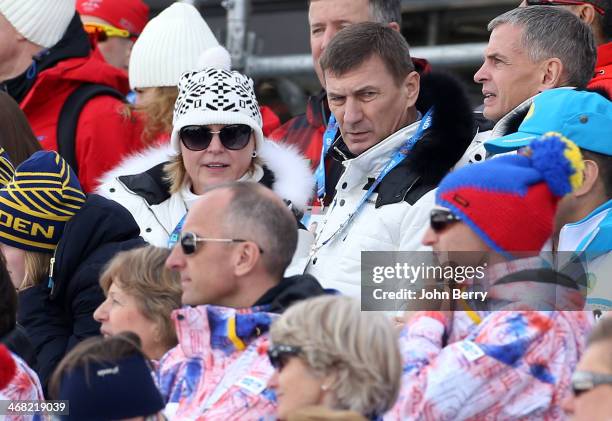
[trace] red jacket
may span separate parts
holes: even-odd
[[[595,72],[595,77],[588,83],[588,88],[602,88],[606,90],[608,94],[612,97],[612,42],[599,46],[598,49],[598,54]]]
[[[56,132],[59,115],[63,105],[69,95],[79,86],[84,83],[94,83],[113,87],[125,95],[130,90],[125,72],[111,66],[104,61],[100,53],[96,49],[87,57],[66,59],[43,71],[38,75],[35,83],[20,104],[43,148],[49,150],[57,150]],[[120,109],[125,105],[119,100],[109,96],[99,96],[89,101],[82,110],[77,126],[76,155],[79,166],[79,179],[85,193],[94,190],[98,178],[117,164],[126,155],[137,151],[143,146],[140,139],[141,125],[123,116]]]

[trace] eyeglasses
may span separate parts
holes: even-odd
[[[572,385],[573,394],[577,397],[586,392],[587,392],[600,385],[606,385],[604,384],[612,385],[612,375],[608,374],[604,374],[585,371],[577,371],[573,373],[571,381]]]
[[[279,371],[281,371],[287,363],[290,357],[295,357],[302,353],[302,349],[300,347],[287,345],[279,345],[272,345],[267,351],[268,357],[272,366]]]
[[[453,214],[450,210],[437,208],[439,209],[433,209],[430,214],[430,225],[433,231],[437,233],[444,231],[449,225],[461,221],[459,217]]]
[[[250,140],[251,134],[253,130],[250,126],[242,124],[227,125],[218,131],[212,131],[209,127],[196,125],[186,126],[180,129],[179,136],[184,146],[188,149],[194,151],[199,151],[204,150],[209,147],[214,134],[218,134],[221,142],[224,147],[230,150],[240,150],[246,147]]]
[[[104,24],[98,23],[89,22],[84,24],[84,28],[87,33],[95,36],[98,42],[102,42],[106,41],[109,37],[128,38],[137,38],[138,35],[130,33],[128,30],[121,29],[116,27]]]
[[[526,2],[528,6],[543,6],[548,5],[555,6],[576,5],[589,4],[593,7],[595,11],[601,15],[605,15],[605,10],[602,8],[592,3],[587,1],[567,0],[527,0]]]
[[[247,242],[250,240],[240,239],[210,238],[200,237],[196,234],[191,232],[182,232],[180,236],[180,243],[182,250],[185,255],[191,255],[195,253],[198,249],[197,244],[201,242],[233,243],[242,243]],[[260,252],[262,255],[264,251],[258,246]]]

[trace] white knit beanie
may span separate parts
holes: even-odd
[[[173,120],[173,129],[171,137],[171,144],[176,152],[180,154],[179,133],[180,129],[189,125],[203,125],[220,124],[224,125],[237,124],[247,124],[254,130],[256,141],[256,150],[260,151],[264,141],[262,130],[262,118],[254,90],[254,85],[252,80],[236,71],[216,68],[209,68],[198,72],[188,72],[182,75],[179,84],[179,94],[175,104]]]
[[[0,12],[12,25],[18,32],[31,42],[45,48],[49,48],[55,45],[62,38],[75,14],[75,6],[76,0],[0,0]]]
[[[174,3],[148,23],[134,45],[132,51],[129,66],[129,80],[131,89],[152,87],[177,86],[180,76],[184,72],[196,69],[196,65],[199,57],[203,51],[219,45],[217,40],[197,9],[193,6],[185,3]]]

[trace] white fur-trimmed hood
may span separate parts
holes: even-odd
[[[282,144],[266,139],[259,152],[259,156],[263,163],[274,175],[275,179],[273,189],[281,198],[290,200],[294,206],[303,210],[311,198],[314,190],[314,178],[309,166],[308,160],[301,155],[295,147]],[[105,190],[103,186],[114,181],[118,176],[139,174],[161,163],[166,162],[176,154],[171,145],[168,143],[161,146],[151,147],[139,153],[127,157],[116,167],[102,176],[97,191],[100,195]]]

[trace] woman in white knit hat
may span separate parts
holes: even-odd
[[[313,178],[306,160],[294,150],[264,139],[262,128],[262,118],[251,79],[235,71],[219,68],[208,68],[204,70],[184,73],[179,82],[179,95],[174,109],[173,126],[171,137],[172,157],[156,166],[153,155],[145,155],[126,162],[121,174],[136,174],[113,177],[99,189],[101,194],[120,203],[130,211],[140,226],[141,234],[147,242],[157,246],[166,246],[171,236],[178,237],[183,217],[191,206],[207,188],[224,182],[235,181],[253,181],[262,183],[290,202],[294,208],[303,209],[307,203],[313,188]],[[127,172],[127,167],[137,168],[145,166],[145,172]],[[306,249],[308,234],[300,229]]]

